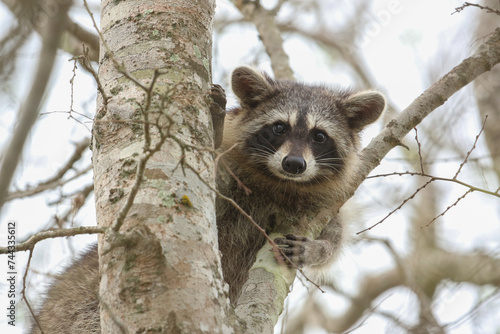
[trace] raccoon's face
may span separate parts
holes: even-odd
[[[326,128],[319,125],[312,114],[301,114],[297,112],[284,113],[276,110],[268,113],[267,122],[251,135],[245,144],[249,159],[248,163],[253,164],[256,171],[276,178],[298,182],[308,182],[331,176],[342,169],[344,160],[339,151],[338,146],[333,138],[333,134]],[[324,119],[323,125],[328,122]]]
[[[345,171],[349,169],[354,171],[359,139],[359,131],[365,126],[375,121],[385,108],[385,99],[381,93],[373,91],[354,92],[347,90],[332,89],[322,85],[307,85],[289,81],[277,81],[248,67],[240,67],[234,70],[232,77],[232,88],[240,101],[241,107],[229,112],[226,116],[222,148],[228,150],[236,143],[239,148],[229,153],[239,173],[238,177],[245,176],[265,176],[261,181],[282,181],[309,184],[325,181],[335,181],[346,177]]]

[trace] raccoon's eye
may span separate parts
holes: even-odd
[[[278,122],[273,125],[273,132],[278,135],[280,135],[284,133],[286,128],[284,124],[280,122]]]
[[[326,141],[327,137],[327,135],[323,132],[316,132],[318,133],[314,134],[313,139],[318,143],[324,143]]]

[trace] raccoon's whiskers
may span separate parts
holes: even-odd
[[[273,154],[277,151],[273,148],[270,148],[266,146],[262,145],[259,146],[253,149],[254,151],[259,152],[263,152],[267,154]]]

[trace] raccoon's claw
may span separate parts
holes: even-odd
[[[296,266],[300,268],[300,267],[304,266],[306,261],[304,256],[307,242],[311,242],[307,238],[303,237],[298,237],[292,234],[288,234],[283,238],[276,238],[274,241],[278,246],[281,251],[275,251],[274,255],[278,263],[285,263],[288,267],[292,268]],[[282,255],[286,255],[287,259]]]
[[[311,240],[305,237],[300,237],[289,234],[282,238],[276,238],[274,241],[282,252],[273,249],[274,255],[278,263],[285,263],[288,267],[293,268],[296,266],[300,268],[307,266],[318,265],[320,264],[333,253],[333,246],[328,240]],[[282,255],[285,254],[288,260]]]

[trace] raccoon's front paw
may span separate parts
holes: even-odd
[[[274,241],[280,249],[293,263],[292,265],[287,259],[283,257],[282,253],[275,251],[274,255],[278,263],[284,263],[291,268],[295,265],[300,268],[306,266],[320,265],[326,261],[332,256],[334,248],[330,242],[326,240],[311,240],[305,237],[300,237],[289,234],[282,238],[276,238]]]
[[[226,105],[227,102],[225,92],[223,88],[220,85],[216,84],[212,84],[210,95],[213,101],[210,108],[213,115],[214,113],[217,114],[225,113]]]
[[[223,136],[224,118],[225,120],[226,97],[224,89],[219,85],[213,84],[210,92],[210,96],[212,99],[210,106],[210,111],[213,125],[214,129],[214,148],[217,149],[220,145],[222,141]]]

